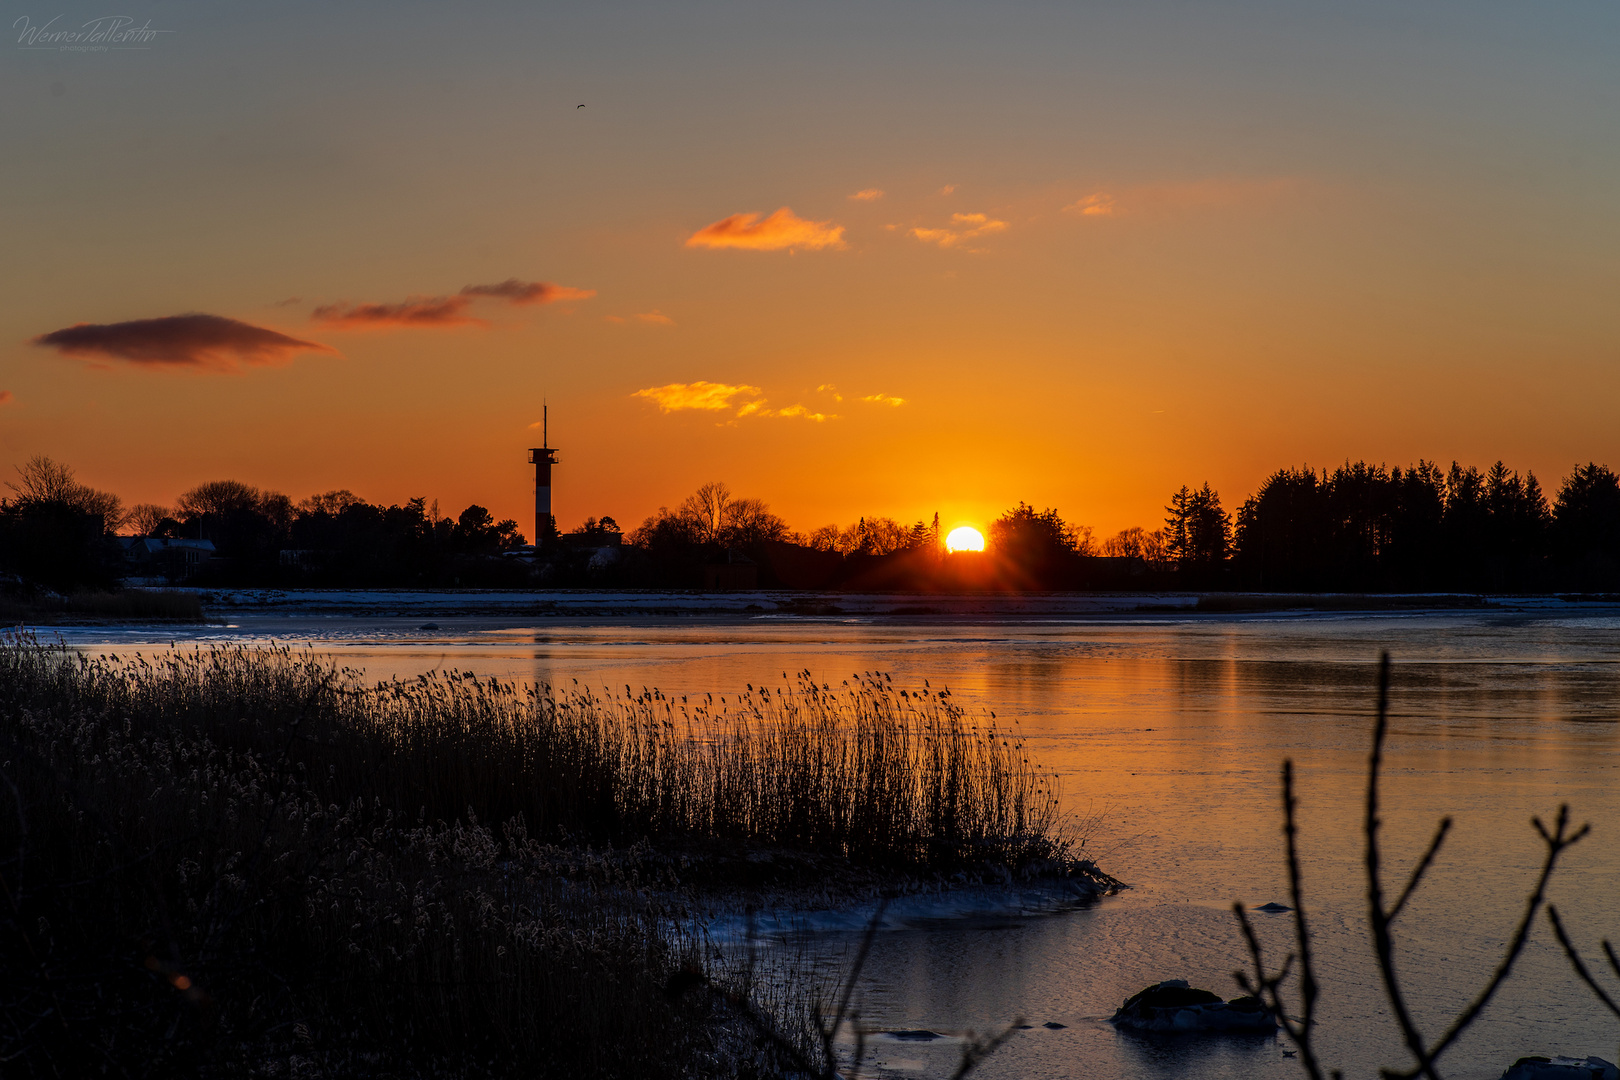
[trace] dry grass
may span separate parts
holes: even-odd
[[[651,692],[615,698],[523,688],[456,674],[364,687],[355,673],[285,649],[221,648],[133,660],[87,659],[14,638],[0,644],[0,870],[4,876],[0,1052],[8,1075],[215,1073],[233,1075],[724,1075],[758,1067],[724,1021],[725,995],[674,993],[705,958],[671,931],[688,912],[651,843],[699,838],[784,847],[892,869],[1049,868],[1070,858],[1054,831],[1057,800],[1008,731],[972,720],[943,693],[902,694],[875,677],[835,691],[801,680],[732,700],[683,703]]]

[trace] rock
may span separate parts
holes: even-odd
[[[1170,1032],[1224,1032],[1273,1033],[1277,1027],[1275,1020],[1260,1001],[1252,997],[1242,997],[1227,1001],[1210,991],[1192,988],[1183,980],[1167,980],[1148,987],[1125,1001],[1110,1019],[1117,1026],[1143,1031]]]
[[[1066,1028],[1066,1026],[1060,1023],[1048,1021],[1041,1025],[1045,1028],[1052,1030],[1061,1030]]]
[[[1256,911],[1274,914],[1279,913],[1285,913],[1291,911],[1291,908],[1276,902],[1269,902],[1254,909]]]
[[[436,631],[440,629],[440,626],[436,623],[430,622],[420,625],[419,630],[427,631]]]
[[[1557,1056],[1552,1057],[1529,1056],[1518,1059],[1502,1076],[1502,1080],[1620,1080],[1620,1071],[1616,1065],[1597,1057],[1580,1059]]]

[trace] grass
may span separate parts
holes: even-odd
[[[800,678],[719,701],[527,688],[453,673],[370,686],[320,658],[283,649],[217,648],[126,660],[84,658],[17,638],[0,640],[0,831],[5,979],[0,979],[0,1053],[7,1075],[206,1073],[224,1075],[726,1075],[763,1067],[727,1011],[745,985],[697,995],[681,988],[721,977],[673,928],[691,911],[692,846],[790,853],[820,873],[833,866],[890,874],[1097,872],[1060,837],[1056,795],[1010,730],[970,716],[943,691],[896,691],[886,678],[866,677],[834,690]]]

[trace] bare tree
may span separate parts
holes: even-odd
[[[16,503],[20,506],[58,505],[83,514],[101,517],[105,532],[114,532],[123,523],[124,515],[121,500],[116,494],[100,491],[78,482],[71,467],[57,462],[45,455],[36,455],[17,468],[19,479],[6,485],[16,493]]]
[[[731,491],[724,483],[716,481],[704,484],[698,490],[683,501],[677,512],[680,516],[689,520],[695,526],[699,539],[704,542],[720,542],[726,523],[726,510],[732,499]]]
[[[183,493],[177,501],[177,508],[182,516],[189,519],[206,515],[258,510],[264,494],[257,488],[242,482],[233,480],[222,480],[203,483]]]
[[[131,507],[125,519],[125,524],[131,526],[139,536],[150,536],[164,520],[174,517],[174,511],[171,507],[153,503],[140,503]]]

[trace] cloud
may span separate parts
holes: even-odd
[[[836,403],[842,403],[843,397],[838,391],[834,384],[827,383],[819,385],[815,390],[819,393],[831,393]]]
[[[896,396],[878,393],[860,398],[864,402],[897,407],[904,404],[906,399]]]
[[[764,251],[801,248],[815,250],[829,247],[839,249],[847,247],[842,238],[844,227],[834,225],[829,221],[815,222],[798,217],[785,205],[764,219],[756,212],[735,214],[701,228],[685,241],[686,247],[715,249],[732,248]]]
[[[885,193],[882,189],[874,188],[868,188],[857,192],[848,196],[848,200],[866,202],[875,201],[884,197]]]
[[[1062,208],[1066,211],[1088,216],[1113,216],[1116,212],[1116,201],[1113,195],[1102,192],[1098,192],[1086,196]]]
[[[648,398],[656,403],[664,413],[685,410],[723,411],[733,407],[734,399],[740,397],[755,397],[762,393],[759,387],[718,383],[699,380],[688,384],[676,383],[636,391],[632,396]]]
[[[953,248],[963,241],[1002,231],[1008,227],[1005,221],[994,219],[983,213],[954,213],[951,219],[951,227],[932,228],[918,227],[912,229],[911,234],[921,242],[937,244],[940,248]]]
[[[296,305],[301,303],[301,297],[293,296],[273,303],[268,306],[277,307],[287,307]]]
[[[765,415],[773,415],[786,418],[791,417],[800,417],[815,422],[823,422],[829,419],[836,419],[836,416],[813,411],[800,404],[794,404],[778,410],[773,414],[767,411]]]
[[[655,309],[648,312],[635,314],[629,317],[613,315],[605,316],[604,321],[616,324],[627,324],[633,321],[645,324],[670,327],[677,325],[674,319]]]
[[[423,328],[487,325],[484,321],[468,314],[469,306],[477,299],[503,300],[514,306],[538,306],[561,301],[590,299],[596,295],[595,291],[543,282],[528,282],[510,278],[500,283],[467,285],[452,296],[412,296],[401,302],[354,304],[340,302],[314,308],[311,319],[337,328],[352,329]]]
[[[940,191],[940,195],[951,195],[956,189],[956,185],[952,184],[947,184]]]
[[[331,346],[292,337],[276,331],[216,315],[195,313],[106,324],[81,323],[33,338],[33,345],[53,348],[64,355],[125,361],[144,366],[195,367],[227,372],[239,370],[239,364],[268,365],[283,363],[299,352],[337,353]]]
[[[0,390],[0,405],[5,405],[10,403],[14,397],[11,391],[7,390]]]
[[[1192,181],[1158,184],[1140,185],[1116,191],[1096,191],[1062,207],[1065,212],[1094,217],[1112,217],[1139,214],[1158,214],[1188,210],[1233,208],[1273,205],[1300,194],[1305,185],[1299,179],[1287,177],[1254,178],[1214,177]]]
[[[471,302],[471,297],[457,295],[446,297],[411,297],[402,302],[393,304],[378,303],[360,304],[335,303],[318,307],[312,313],[311,319],[336,328],[354,329],[407,327],[411,328],[483,325],[483,321],[465,314]]]
[[[597,295],[595,290],[582,289],[545,282],[524,282],[513,277],[503,282],[492,284],[464,286],[460,291],[461,296],[499,298],[520,306],[537,306],[560,301],[589,299]]]
[[[675,383],[636,391],[632,396],[653,400],[664,413],[686,410],[698,410],[716,412],[735,409],[734,418],[800,418],[821,422],[838,417],[814,411],[799,403],[779,409],[770,408],[759,387],[697,381],[692,383]],[[735,419],[727,424],[735,425]]]

